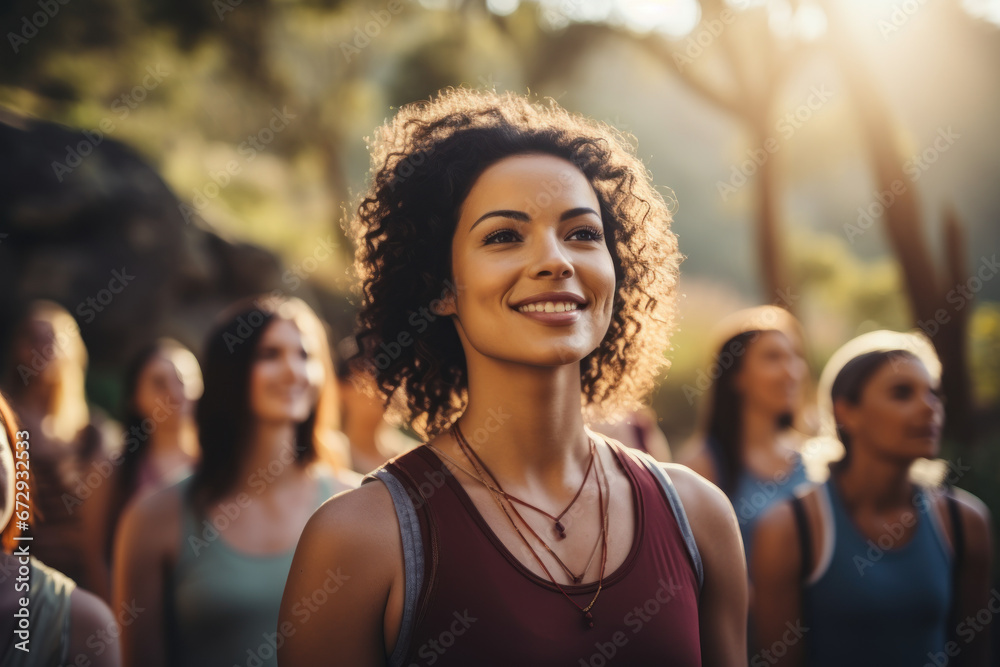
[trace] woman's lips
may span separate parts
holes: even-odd
[[[528,312],[513,309],[516,313],[550,326],[563,326],[575,323],[580,319],[580,313],[586,307],[582,305],[573,310],[561,312],[542,312],[538,311]]]

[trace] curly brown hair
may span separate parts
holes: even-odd
[[[680,255],[669,206],[652,184],[650,173],[636,156],[630,139],[611,127],[568,112],[551,100],[534,104],[527,97],[464,89],[445,89],[434,98],[404,106],[369,141],[372,164],[369,185],[346,229],[356,247],[355,266],[360,289],[359,352],[353,363],[373,375],[392,421],[405,422],[422,437],[433,438],[459,416],[467,399],[467,369],[462,344],[450,319],[432,315],[428,308],[454,289],[451,262],[451,244],[461,205],[481,172],[503,158],[524,154],[551,154],[573,163],[587,178],[598,198],[607,245],[615,266],[616,288],[611,325],[599,346],[581,361],[581,407],[587,421],[603,421],[639,407],[668,363],[663,354],[673,327]]]

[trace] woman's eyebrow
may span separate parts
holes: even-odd
[[[470,232],[482,221],[491,217],[502,217],[516,220],[524,222],[530,222],[530,218],[527,213],[515,210],[497,210],[486,213],[476,220],[470,228]],[[586,207],[577,207],[566,211],[561,214],[559,220],[561,222],[576,217],[590,213],[595,215],[600,219],[600,214],[592,208]]]
[[[470,232],[482,221],[491,217],[501,217],[508,218],[525,222],[529,222],[530,220],[529,216],[525,212],[513,210],[497,210],[486,213],[476,220],[470,228]]]

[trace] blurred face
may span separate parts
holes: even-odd
[[[748,344],[743,356],[743,364],[736,378],[737,389],[743,397],[745,406],[777,416],[796,411],[799,406],[802,383],[807,372],[806,363],[796,352],[786,335],[777,331],[765,331]]]
[[[452,246],[452,265],[458,293],[457,304],[450,304],[446,314],[456,314],[455,323],[468,356],[470,347],[486,356],[529,364],[550,366],[577,362],[597,348],[609,329],[616,286],[613,261],[604,240],[598,198],[584,175],[570,162],[548,155],[521,155],[502,159],[485,170],[475,183],[462,206]]]
[[[134,407],[140,415],[158,422],[168,422],[190,416],[195,400],[200,394],[200,380],[190,372],[188,360],[185,356],[190,354],[183,350],[163,350],[151,358],[141,371],[137,382],[134,399]]]
[[[269,323],[262,335],[257,347],[250,382],[251,409],[257,420],[267,422],[289,422],[300,423],[306,420],[315,405],[320,378],[316,374],[317,360],[310,356],[303,336],[295,323],[285,319],[276,319]]]
[[[44,383],[53,382],[58,379],[59,364],[69,362],[68,352],[63,345],[58,344],[54,323],[47,319],[36,317],[26,323],[15,354],[17,363],[33,370],[37,370],[39,374],[33,379],[40,380]]]
[[[347,380],[339,382],[339,394],[343,408],[343,415],[353,424],[376,425],[380,423],[384,416],[383,402],[377,397],[367,395],[366,391],[375,391],[374,384],[366,373],[353,372]]]
[[[909,357],[897,357],[885,363],[872,375],[861,394],[859,404],[855,406],[844,400],[838,400],[835,406],[838,423],[846,429],[852,440],[852,447],[868,447],[880,455],[909,461],[921,457],[932,457],[937,455],[944,413],[939,391],[921,362]]]

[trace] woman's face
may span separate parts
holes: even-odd
[[[807,371],[806,364],[796,351],[786,335],[778,331],[765,331],[749,343],[744,353],[743,364],[736,378],[737,387],[747,407],[776,416],[794,412],[798,409],[801,396],[801,387]]]
[[[200,393],[200,382],[190,376],[188,365],[182,357],[186,350],[161,350],[148,361],[141,371],[135,388],[134,407],[143,418],[152,419],[158,423],[172,422],[190,416],[194,402]]]
[[[850,435],[853,447],[868,446],[883,456],[908,460],[937,456],[940,434],[944,419],[944,411],[939,392],[922,363],[912,357],[902,356],[890,359],[871,376],[862,391],[858,406],[840,399],[835,405],[838,421]]]
[[[293,321],[277,318],[268,324],[258,343],[251,372],[250,385],[251,410],[257,420],[265,422],[288,422],[301,423],[307,419],[316,402],[315,359],[311,359],[299,328]]]
[[[26,322],[15,353],[15,357],[18,364],[38,372],[37,378],[44,383],[54,382],[58,379],[60,371],[60,364],[66,364],[70,362],[70,357],[66,349],[57,338],[55,324],[52,320],[41,317],[35,317]]]
[[[456,326],[468,356],[472,347],[481,355],[535,365],[550,366],[578,362],[599,346],[610,326],[616,286],[613,261],[605,242],[598,198],[584,175],[571,163],[556,156],[533,154],[508,157],[488,167],[474,184],[462,206],[452,246],[453,275],[458,292],[457,307],[449,302],[444,314],[455,314]],[[525,308],[526,302],[535,301],[541,294],[558,292],[564,294],[547,297]]]

